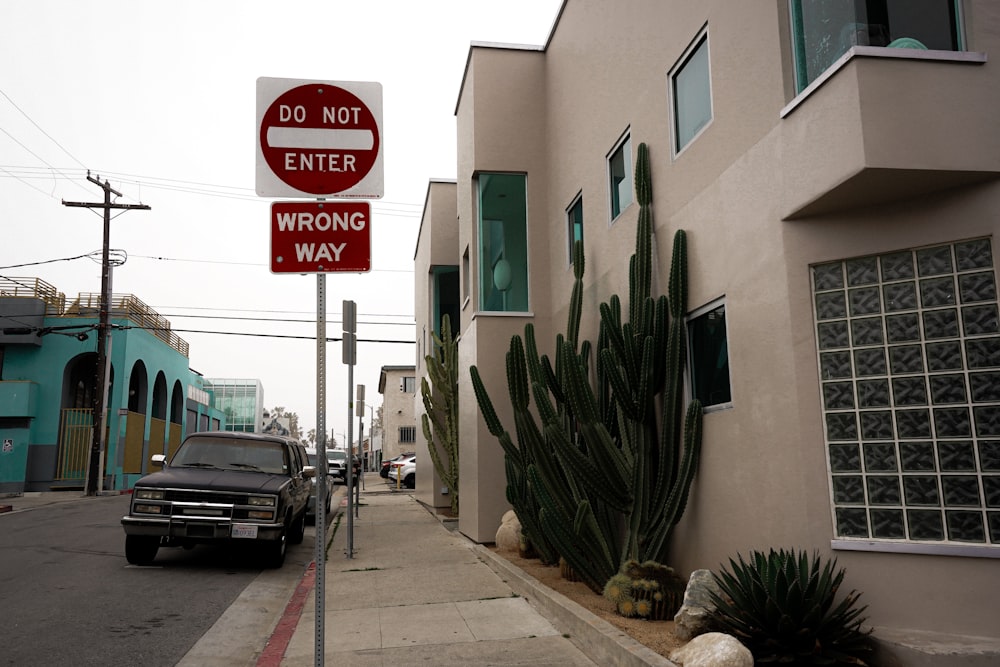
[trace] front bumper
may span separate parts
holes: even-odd
[[[122,517],[121,522],[126,535],[156,536],[170,540],[197,540],[211,541],[248,539],[260,541],[272,541],[280,539],[284,527],[283,523],[241,522],[229,520],[219,520],[212,517],[151,517],[129,515]]]

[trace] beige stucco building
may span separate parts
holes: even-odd
[[[414,419],[414,397],[417,392],[414,366],[382,366],[380,374],[378,392],[383,395],[382,414],[382,460],[386,461],[406,452],[415,451],[416,432],[419,430]]]
[[[628,0],[566,0],[543,47],[472,44],[456,106],[457,178],[430,183],[416,251],[417,375],[442,312],[460,320],[461,533],[491,543],[506,504],[503,453],[480,417],[467,369],[476,364],[508,430],[514,431],[506,393],[505,355],[511,336],[533,321],[542,353],[565,328],[572,277],[570,238],[583,233],[586,256],[583,337],[596,341],[599,303],[616,293],[625,298],[638,209],[631,199],[636,146],[650,146],[657,293],[665,292],[672,234],[682,228],[689,234],[689,348],[694,349],[687,387],[706,403],[702,457],[686,514],[672,538],[672,565],[685,574],[697,568],[716,568],[738,552],[784,546],[836,557],[868,604],[870,620],[886,638],[903,629],[1000,638],[1000,338],[993,239],[1000,227],[1000,71],[989,55],[1000,50],[1000,4],[990,0],[842,3],[817,0]],[[429,479],[417,487],[426,503],[445,504]]]

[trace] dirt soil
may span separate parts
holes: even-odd
[[[620,629],[634,639],[662,656],[669,658],[669,653],[686,644],[674,635],[674,621],[651,621],[620,616],[614,610],[614,605],[602,596],[595,593],[582,582],[574,582],[563,579],[557,566],[545,566],[537,559],[525,559],[516,553],[508,551],[500,551],[491,545],[491,551],[520,568],[546,586],[572,600],[600,618]]]

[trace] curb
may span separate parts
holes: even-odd
[[[484,562],[510,586],[514,592],[529,600],[559,631],[566,634],[571,642],[598,664],[614,665],[624,667],[678,667],[675,663],[655,652],[612,625],[566,597],[542,584],[536,579],[508,561],[498,556],[481,544],[472,543],[472,548]]]

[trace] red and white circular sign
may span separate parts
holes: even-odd
[[[258,140],[257,191],[260,196],[344,196],[373,198],[382,197],[381,122],[381,85],[368,83],[306,82],[283,79],[258,79]],[[377,97],[374,104],[367,98]]]

